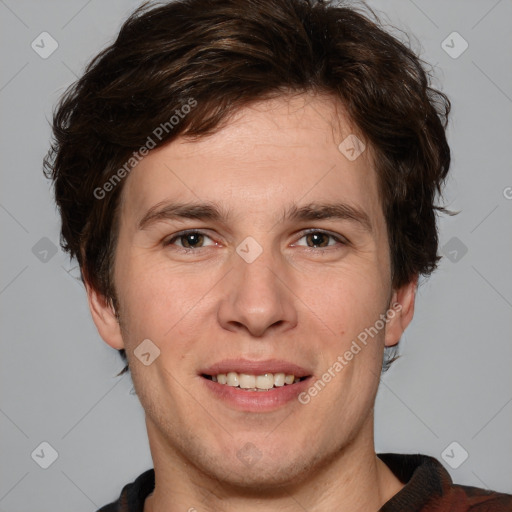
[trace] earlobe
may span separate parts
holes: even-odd
[[[412,320],[414,313],[415,300],[418,280],[418,276],[416,276],[411,281],[393,292],[389,307],[388,316],[389,320],[386,327],[385,342],[385,346],[392,346],[397,345],[403,333]]]
[[[113,307],[107,299],[87,283],[85,285],[87,294],[88,302],[92,318],[101,337],[109,346],[118,350],[125,348],[123,340],[121,335],[121,331],[116,312]]]

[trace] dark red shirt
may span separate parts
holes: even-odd
[[[387,502],[381,507],[380,512],[512,512],[512,495],[500,493],[473,487],[454,484],[449,474],[437,460],[431,457],[423,455],[389,454],[378,454],[379,457],[405,486]],[[154,470],[150,469],[143,473],[133,482],[124,487],[118,500],[102,508],[97,512],[143,512],[145,498],[154,490]]]

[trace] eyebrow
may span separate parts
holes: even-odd
[[[283,216],[283,221],[287,219],[298,221],[328,220],[332,219],[347,220],[357,223],[366,231],[370,233],[373,231],[370,219],[367,213],[357,207],[344,203],[310,203],[303,206],[292,205]]]
[[[196,203],[172,203],[164,201],[155,205],[149,209],[138,223],[138,229],[142,231],[158,221],[188,219],[218,221],[227,221],[230,217],[230,212],[219,205],[210,202]],[[292,221],[306,221],[338,219],[343,220],[348,220],[357,224],[370,234],[373,230],[371,221],[367,213],[357,207],[344,203],[322,203],[314,202],[301,206],[293,204],[286,208],[279,222]]]

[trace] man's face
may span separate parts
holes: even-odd
[[[337,147],[353,130],[345,120],[335,121],[334,101],[305,95],[260,103],[241,111],[215,135],[195,141],[178,140],[150,153],[130,174],[123,189],[118,246],[115,261],[115,283],[120,309],[122,339],[103,330],[102,336],[115,348],[126,348],[135,388],[146,413],[148,432],[154,458],[165,458],[226,482],[250,486],[298,482],[308,472],[323,466],[344,449],[355,453],[373,446],[373,406],[379,379],[384,345],[396,343],[401,332],[397,315],[367,341],[341,369],[336,365],[364,330],[375,326],[401,293],[391,289],[389,243],[369,147],[352,162]],[[219,382],[229,372],[249,374],[238,381],[252,387],[257,385],[252,376],[273,373],[256,381],[261,386],[276,386],[268,391],[242,390],[229,385],[237,382],[234,373],[226,385]],[[161,354],[147,366],[133,354],[143,340],[151,340]],[[176,216],[170,205],[212,205],[221,216],[203,215],[206,209],[189,210],[188,216]],[[312,217],[311,210],[325,205],[338,206],[336,215]],[[331,367],[330,377],[313,397],[307,392]],[[281,373],[308,378],[283,386]]]

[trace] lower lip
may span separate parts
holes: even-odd
[[[311,377],[305,379],[296,383],[273,388],[267,391],[248,391],[239,388],[218,383],[202,377],[200,377],[210,391],[221,400],[233,407],[240,410],[250,412],[266,412],[275,410],[294,400],[298,401],[298,395],[306,389],[309,385]]]

